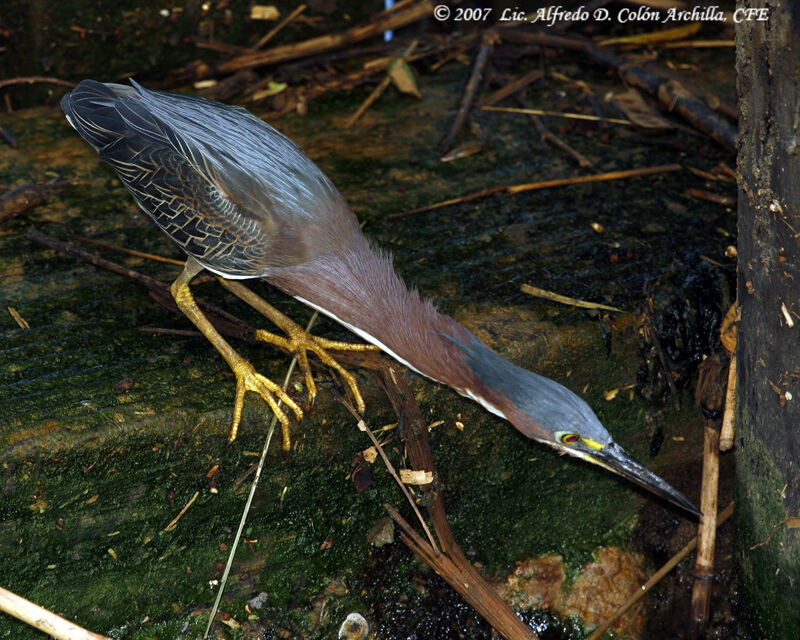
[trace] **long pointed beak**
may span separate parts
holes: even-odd
[[[613,441],[601,450],[593,451],[586,456],[588,460],[628,479],[681,508],[700,518],[701,513],[697,507],[683,495],[662,479],[635,460],[621,447]]]

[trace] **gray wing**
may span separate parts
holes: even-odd
[[[270,269],[304,263],[337,243],[336,229],[350,229],[356,220],[343,198],[316,166],[292,141],[246,111],[200,98],[155,91],[85,80],[61,101],[69,123],[98,151],[100,158],[112,166],[139,205],[178,246],[209,269],[226,276],[244,278],[268,275]]]

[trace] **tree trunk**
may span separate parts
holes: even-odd
[[[798,605],[800,601],[800,531],[796,525],[800,510],[800,5],[795,0],[739,1],[739,11],[755,4],[768,7],[767,21],[745,20],[737,25],[737,66],[739,101],[739,230],[738,299],[741,309],[738,346],[737,497],[738,552],[743,580],[759,637],[780,638],[797,637]]]

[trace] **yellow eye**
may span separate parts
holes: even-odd
[[[580,438],[577,434],[565,434],[561,436],[561,442],[564,444],[571,445],[576,443]]]

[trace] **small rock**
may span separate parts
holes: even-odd
[[[367,539],[368,543],[376,547],[380,547],[394,542],[394,522],[389,518],[384,518],[377,522],[367,533]]]
[[[364,617],[358,613],[349,613],[339,630],[338,635],[339,640],[366,640],[369,633],[369,625]]]
[[[248,604],[251,609],[259,609],[266,603],[268,598],[268,594],[262,591],[255,597],[248,601]]]

